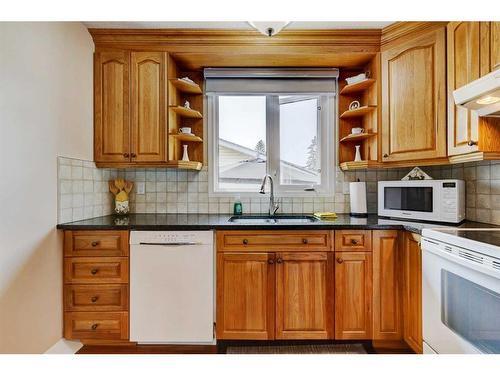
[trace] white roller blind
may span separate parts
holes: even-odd
[[[336,91],[338,74],[338,69],[334,68],[308,69],[296,69],[292,68],[288,69],[283,68],[277,69],[251,69],[229,68],[206,68],[204,71],[205,81],[205,92],[209,95],[236,94],[242,93],[251,94],[289,94],[293,93],[308,94],[334,95]]]

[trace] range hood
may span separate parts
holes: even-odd
[[[500,69],[498,69],[458,89],[453,92],[455,103],[472,110],[475,110],[479,117],[500,117]]]

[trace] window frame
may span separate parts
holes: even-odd
[[[331,95],[319,94],[288,93],[285,95],[294,95],[306,98],[319,97],[320,109],[318,113],[318,126],[321,131],[319,135],[320,139],[319,143],[321,163],[321,184],[316,186],[314,191],[305,191],[311,185],[288,185],[280,183],[280,165],[279,160],[280,156],[279,127],[279,95],[274,93],[247,93],[243,92],[228,94],[224,93],[207,96],[207,100],[209,137],[208,151],[209,173],[208,179],[209,185],[209,197],[262,197],[257,188],[255,192],[243,191],[232,191],[216,189],[216,185],[219,180],[218,154],[219,125],[218,127],[219,113],[218,96],[266,96],[266,173],[273,177],[275,195],[282,197],[326,197],[334,194],[334,181],[336,161],[336,152],[335,141],[337,125],[336,114],[337,109],[336,96],[333,92]],[[269,145],[275,145],[272,149]]]

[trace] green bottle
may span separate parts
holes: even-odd
[[[233,211],[234,215],[242,215],[243,211],[242,202],[241,204],[240,198],[241,197],[237,196],[235,201],[234,204]]]

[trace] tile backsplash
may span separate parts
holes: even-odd
[[[111,214],[113,210],[113,200],[108,188],[108,180],[119,177],[136,182],[145,182],[145,194],[136,194],[135,186],[130,196],[131,213],[232,213],[234,198],[208,197],[208,173],[206,167],[201,172],[158,168],[152,169],[122,169],[96,168],[94,162],[62,157],[58,157],[58,163],[58,223],[67,222]],[[433,178],[454,178],[466,180],[467,204],[467,219],[496,224],[500,224],[500,161],[461,164],[450,166],[422,167]],[[349,182],[358,180],[367,182],[367,192],[368,212],[377,213],[377,180],[396,180],[402,178],[412,168],[344,172],[336,169],[335,194],[329,197],[279,197],[280,213],[307,213],[317,211],[334,211],[338,213],[346,213],[350,212],[349,197]],[[244,213],[267,213],[269,199],[267,195],[262,198],[242,198]]]
[[[58,223],[80,220],[95,217],[112,214],[112,206],[113,200],[111,195],[108,190],[108,181],[111,177],[112,170],[96,168],[94,162],[62,157],[58,157]],[[112,174],[117,174],[115,170]]]

